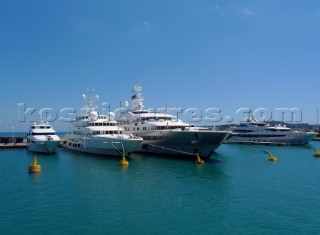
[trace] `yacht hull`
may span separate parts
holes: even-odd
[[[229,132],[207,131],[183,131],[164,130],[160,131],[149,131],[137,133],[133,133],[143,138],[143,141],[141,145],[137,150],[137,152],[144,153],[160,154],[164,155],[173,156],[181,156],[193,158],[194,160],[195,154],[199,154],[203,158],[210,158],[211,154],[227,139],[230,133]]]
[[[305,132],[299,132],[295,133],[291,133],[280,137],[275,135],[275,136],[270,135],[266,136],[260,135],[262,136],[252,135],[246,135],[245,137],[240,135],[234,134],[231,138],[226,141],[226,143],[238,143],[259,144],[264,144],[285,145],[304,145],[309,143],[309,142],[318,134],[313,132],[309,133]]]
[[[121,156],[122,154],[129,155],[138,148],[142,141],[141,139],[128,139],[108,137],[90,137],[92,138],[70,135],[66,135],[63,143],[63,147],[72,150],[80,152],[94,154],[110,156]]]
[[[60,141],[33,141],[32,143],[28,143],[27,145],[27,149],[30,151],[40,153],[52,154],[56,152],[60,145]]]

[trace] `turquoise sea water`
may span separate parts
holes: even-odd
[[[60,148],[56,155],[37,155],[43,170],[38,174],[28,174],[28,165],[32,162],[33,154],[24,149],[0,149],[1,168],[0,173],[0,234],[143,234],[292,234],[320,234],[320,158],[313,157],[313,150],[305,147],[269,146],[257,146],[257,148],[269,151],[278,158],[278,162],[269,162],[267,154],[262,154],[254,148],[243,145],[222,145],[212,157],[212,161],[198,166],[192,161],[162,158],[136,154],[132,155],[127,168],[120,167],[117,159],[77,153]],[[312,142],[311,144],[320,148],[320,142]]]

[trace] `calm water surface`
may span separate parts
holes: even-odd
[[[292,147],[260,146],[256,148],[270,151],[279,158],[277,162],[269,162],[267,154],[262,154],[255,148],[243,145],[222,145],[212,157],[212,161],[198,166],[192,161],[169,159],[143,155],[132,155],[127,168],[119,167],[117,159],[77,153],[60,148],[56,155],[37,155],[43,171],[38,174],[28,174],[28,165],[32,162],[33,154],[23,149],[14,149],[0,150],[1,169],[0,174],[0,234],[165,234],[320,234],[320,158],[314,158],[312,149],[304,147]],[[312,145],[320,149],[320,142],[312,142]]]

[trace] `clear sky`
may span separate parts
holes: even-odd
[[[144,105],[148,107],[196,108],[203,110],[210,108],[219,108],[223,117],[227,115],[234,117],[237,109],[244,107],[255,109],[263,107],[273,111],[277,108],[300,108],[303,113],[303,122],[316,123],[316,111],[319,106],[320,62],[320,1],[316,0],[250,0],[111,0],[0,0],[0,94],[1,100],[0,131],[11,131],[12,127],[17,131],[27,131],[31,122],[19,122],[18,103],[25,103],[27,108],[53,108],[57,110],[67,107],[78,108],[82,106],[81,95],[89,88],[94,88],[101,101],[111,103],[111,109],[118,108],[120,101],[130,100],[133,85],[139,84],[143,87]],[[53,123],[57,130],[64,131],[67,124],[57,121]]]

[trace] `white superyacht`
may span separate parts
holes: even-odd
[[[76,117],[72,122],[72,131],[64,136],[63,147],[76,151],[94,154],[113,156],[129,155],[131,153],[141,144],[143,138],[136,137],[123,133],[123,128],[119,127],[115,119],[114,113],[110,112],[105,115],[98,113],[97,108],[93,103],[98,100],[98,96],[92,97],[92,91],[90,91],[88,97],[82,94],[82,99],[87,103],[83,108],[84,113]]]
[[[260,121],[255,118],[252,112],[249,112],[248,119],[244,122],[240,123],[240,125],[232,128],[232,137],[227,140],[226,143],[243,143],[258,144],[291,145],[304,145],[309,143],[318,133],[314,132],[301,131],[293,130],[283,125],[270,126],[269,124]]]
[[[43,120],[41,115],[39,114],[40,119],[39,123],[35,122],[30,128],[29,132],[27,134],[27,149],[30,151],[41,153],[46,153],[51,154],[55,153],[57,149],[58,149],[60,144],[60,140],[59,136],[57,136],[55,131],[49,123],[45,123]]]
[[[130,108],[128,102],[124,102],[125,110],[123,110],[117,119],[120,126],[122,126],[127,134],[131,134],[139,136],[143,138],[143,143],[137,150],[138,152],[147,153],[152,153],[170,155],[176,155],[189,156],[194,158],[195,154],[199,154],[203,158],[209,158],[212,153],[228,138],[230,132],[224,131],[212,131],[205,128],[192,127],[191,125],[183,122],[172,115],[165,113],[158,113],[149,111],[143,108],[142,102],[144,99],[141,94],[142,90],[141,86],[134,86],[133,90],[134,94],[131,98]]]

